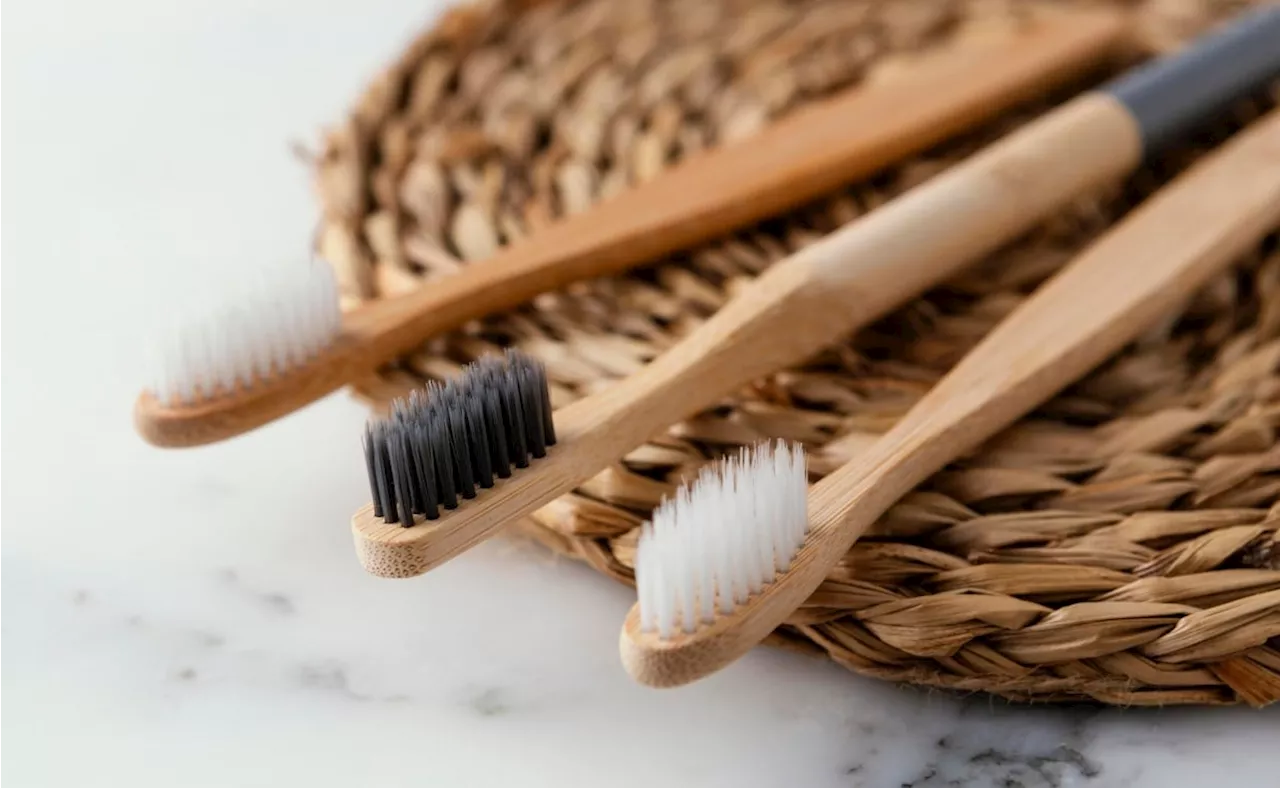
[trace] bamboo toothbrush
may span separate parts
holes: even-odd
[[[1151,63],[1105,88],[1083,94],[932,180],[774,266],[699,328],[636,374],[554,413],[555,445],[531,465],[432,519],[379,516],[371,504],[354,514],[352,524],[358,556],[368,571],[386,577],[406,577],[426,572],[581,483],[659,431],[756,378],[801,361],[855,329],[883,315],[1034,224],[1071,198],[1132,171],[1143,157],[1212,116],[1232,100],[1256,92],[1280,74],[1280,7],[1246,17],[1176,56]],[[403,467],[403,475],[426,474],[427,467]]]
[[[171,336],[161,336],[158,379],[136,401],[134,417],[137,430],[148,442],[165,447],[193,446],[233,437],[297,410],[409,351],[427,338],[583,278],[613,274],[726,233],[805,202],[991,118],[1008,107],[1076,77],[1117,53],[1125,39],[1121,15],[1099,11],[1046,16],[1006,39],[959,45],[911,73],[883,83],[874,81],[792,115],[748,140],[694,157],[660,177],[535,234],[495,256],[405,295],[339,316],[335,288],[327,270],[315,265],[285,272],[267,286]]]
[[[643,530],[635,559],[639,600],[627,617],[619,643],[625,669],[642,684],[668,687],[694,681],[732,662],[778,627],[821,583],[858,537],[901,497],[944,466],[967,453],[1109,357],[1280,225],[1280,110],[1276,110],[1161,191],[1083,253],[1010,315],[888,432],[861,455],[830,474],[809,491],[806,522],[803,462],[798,449],[765,447],[716,473],[705,473],[692,491],[685,490]]]

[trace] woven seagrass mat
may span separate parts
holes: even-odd
[[[899,502],[770,642],[827,656],[852,671],[893,681],[992,693],[1019,700],[1092,700],[1112,704],[1265,704],[1280,698],[1280,258],[1275,236],[1102,368]],[[776,117],[882,69],[909,68],[913,56],[951,39],[1016,23],[1029,4],[1019,2],[584,0],[460,6],[422,34],[379,76],[313,159],[324,216],[317,247],[339,272],[346,306],[424,285],[550,222],[652,177],[692,152],[751,134]],[[637,525],[673,486],[720,453],[771,436],[805,442],[817,477],[854,455],[885,430],[1032,289],[1150,192],[1264,107],[1240,107],[1215,133],[1076,203],[954,280],[798,368],[782,371],[665,432],[519,526],[548,546],[629,584]],[[1087,85],[1009,113],[992,124],[792,213],[622,277],[585,282],[437,339],[355,388],[375,409],[429,379],[449,377],[483,354],[516,345],[546,362],[557,407],[635,371],[702,322],[770,263],[847,223]],[[1240,9],[1241,3],[1172,0],[1132,4],[1135,59],[1172,48]]]

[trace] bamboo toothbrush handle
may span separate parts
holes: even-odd
[[[598,443],[592,453],[597,457],[619,455],[663,425],[673,423],[751,380],[801,361],[936,284],[996,246],[1020,234],[1070,198],[1130,171],[1142,154],[1138,130],[1129,115],[1110,97],[1092,92],[1074,100],[945,173],[776,265],[686,340],[635,375],[592,398],[570,405],[558,417],[566,437],[590,434]]]
[[[1139,332],[1280,225],[1280,110],[1276,110],[1150,199],[1041,288],[1002,323],[896,425],[867,451],[812,486],[809,497],[810,535],[785,573],[742,607],[691,634],[666,641],[640,630],[637,606],[630,611],[620,637],[620,654],[627,671],[640,682],[662,688],[689,683],[722,668],[760,642],[808,598],[861,534],[902,495],[1045,400],[1131,341]]]
[[[352,324],[361,341],[361,358],[385,360],[423,340],[472,319],[515,307],[535,296],[589,277],[611,275],[766,218],[834,189],[974,125],[1010,105],[1036,95],[1099,63],[1124,40],[1125,19],[1114,12],[1097,10],[1037,18],[1006,41],[957,45],[888,84],[871,83],[792,114],[748,139],[688,159],[656,179],[541,230],[486,261],[430,283],[418,291],[379,304]]]
[[[1031,296],[976,347],[895,426],[864,455],[841,468],[815,486],[810,499],[811,521],[824,536],[828,557],[843,555],[863,530],[900,497],[952,461],[970,451],[1124,347],[1146,327],[1194,293],[1196,289],[1280,225],[1280,110],[1273,111],[1148,201]]]
[[[1117,81],[1108,89],[1083,94],[962,163],[776,266],[687,340],[600,399],[582,400],[564,414],[572,427],[595,437],[597,456],[619,456],[662,425],[675,422],[747,382],[800,361],[844,335],[880,317],[1033,225],[1074,197],[1132,171],[1144,156],[1181,135],[1223,103],[1266,84],[1280,73],[1280,51],[1273,46],[1280,31],[1280,8],[1261,11],[1179,56],[1158,61]],[[1129,271],[1126,285],[1143,285],[1150,271]],[[1090,312],[1091,320],[1111,319],[1108,313]],[[1122,289],[1106,293],[1113,298],[1131,295]],[[1030,350],[1054,347],[1036,340]],[[981,371],[988,385],[998,378]],[[1166,249],[1176,233],[1162,239]]]

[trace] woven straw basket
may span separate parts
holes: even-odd
[[[770,641],[828,657],[852,671],[889,680],[1040,701],[1091,700],[1111,704],[1268,704],[1280,696],[1280,254],[1275,237],[1105,366],[899,502]],[[346,306],[417,287],[662,171],[692,152],[743,137],[799,106],[856,82],[872,69],[900,68],[917,52],[973,30],[1016,23],[1028,4],[982,0],[850,2],[815,0],[586,0],[489,4],[456,8],[418,37],[372,84],[314,161],[324,216],[317,247],[339,272]],[[722,452],[772,436],[804,441],[818,476],[843,462],[883,432],[1032,289],[1202,151],[1265,107],[1242,107],[1217,133],[1058,213],[1033,232],[941,287],[801,367],[782,371],[664,433],[518,526],[551,548],[629,584],[637,527],[673,486]],[[874,208],[1062,99],[1056,95],[797,211],[627,275],[583,283],[437,339],[355,388],[376,409],[428,379],[449,377],[482,355],[515,345],[545,361],[558,407],[637,370],[703,321],[769,264]],[[1135,59],[1168,49],[1239,10],[1240,3],[1171,0],[1133,4]]]

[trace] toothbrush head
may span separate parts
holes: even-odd
[[[487,489],[545,455],[556,441],[546,374],[541,363],[520,351],[508,351],[504,358],[488,357],[469,366],[462,376],[443,384],[434,383],[392,404],[390,416],[366,426],[363,443],[374,516],[406,528],[441,518],[443,510],[455,509],[463,499],[476,498],[479,490]]]
[[[259,277],[209,303],[184,304],[177,328],[157,338],[155,376],[145,391],[162,406],[190,406],[260,384],[287,373],[311,361],[330,345],[339,332],[341,321],[336,282],[331,267],[319,260],[303,264],[264,269]]]
[[[642,526],[635,563],[638,600],[626,616],[619,642],[622,664],[635,681],[654,687],[673,687],[693,682],[727,665],[765,638],[821,580],[820,564],[814,562],[814,532],[810,524],[806,462],[802,447],[782,441],[757,445],[702,471],[698,478],[656,509],[652,522]]]
[[[338,387],[344,381],[342,370],[320,362],[333,359],[344,326],[333,271],[324,261],[311,260],[304,264],[260,269],[252,276],[237,280],[231,291],[219,286],[197,286],[191,297],[171,303],[171,319],[154,332],[152,376],[135,404],[134,423],[144,440],[161,447],[196,446],[244,432],[291,411],[298,399],[314,399]]]
[[[734,457],[703,468],[698,477],[656,508],[652,520],[641,527],[635,562],[640,630],[664,640],[695,632],[699,627],[731,613],[770,584],[779,573],[786,572],[803,543],[807,532],[807,474],[803,448],[780,441],[741,449]]]

